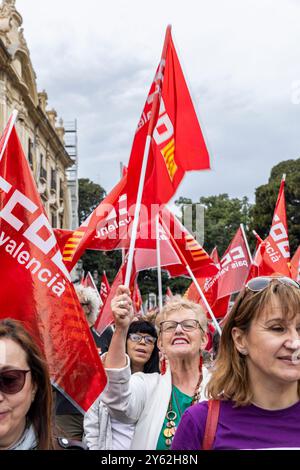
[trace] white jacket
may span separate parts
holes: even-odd
[[[129,359],[127,355],[127,367],[120,369],[106,369],[108,379],[108,383],[104,391],[101,395],[101,399],[108,408],[110,415],[114,418],[125,423],[136,423],[135,431],[131,445],[131,449],[136,450],[155,450],[164,421],[168,407],[172,389],[170,368],[168,367],[166,373],[162,375],[158,373],[147,374],[143,373],[136,373],[131,375],[130,370]],[[206,369],[203,369],[203,375],[202,390],[207,382],[208,374]],[[202,391],[201,400],[205,398]]]
[[[107,407],[101,402],[101,395],[93,404],[85,414],[84,417],[84,441],[87,446],[90,450],[112,450],[113,447],[112,442],[112,432],[110,416]]]

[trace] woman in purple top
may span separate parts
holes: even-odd
[[[238,297],[225,323],[218,354],[207,390],[209,398],[220,401],[220,410],[215,435],[210,448],[218,450],[227,449],[300,449],[300,285],[288,277],[259,277],[250,280]],[[172,444],[173,450],[197,450],[202,449],[208,410],[208,401],[189,407],[182,417]]]

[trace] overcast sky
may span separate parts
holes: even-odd
[[[248,196],[253,202],[255,187],[267,183],[271,167],[280,161],[300,157],[300,27],[300,0],[168,0],[110,0],[53,0],[49,1],[17,0],[16,7],[23,17],[24,34],[27,41],[37,78],[38,90],[46,89],[49,99],[49,108],[54,107],[64,120],[78,119],[79,157],[79,177],[88,177],[109,191],[119,178],[119,161],[127,163],[135,130],[151,83],[160,58],[166,26],[172,23],[172,33],[179,57],[211,156],[213,171],[188,173],[177,194],[197,200],[203,195],[207,196],[227,192],[233,197]]]

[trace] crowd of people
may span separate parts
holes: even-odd
[[[237,297],[233,306],[222,323],[222,337],[215,333],[208,350],[208,319],[201,306],[179,296],[171,297],[155,318],[155,325],[147,318],[135,318],[129,289],[120,285],[111,304],[114,326],[107,329],[104,335],[99,336],[93,328],[99,306],[90,288],[77,288],[78,295],[102,359],[108,379],[107,386],[84,416],[59,391],[52,389],[47,365],[41,351],[21,323],[10,319],[0,321],[0,449],[20,450],[72,448],[96,450],[194,450],[261,449],[300,449],[300,286],[289,277],[256,277],[249,281]]]

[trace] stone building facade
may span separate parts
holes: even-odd
[[[3,0],[0,6],[0,132],[1,134],[14,108],[18,111],[17,131],[34,176],[40,194],[50,221],[53,227],[64,228],[70,228],[72,224],[71,204],[66,173],[67,169],[73,165],[73,161],[65,149],[64,137],[65,131],[62,120],[58,121],[55,109],[47,110],[47,92],[37,92],[36,77],[31,61],[30,54],[23,34],[22,23],[22,18],[15,6],[15,0]]]

